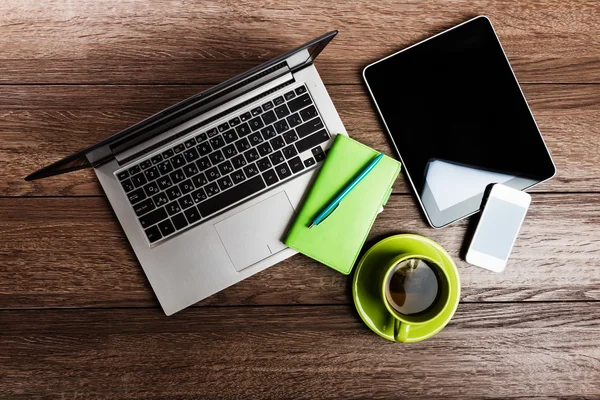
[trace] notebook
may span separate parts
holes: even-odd
[[[385,155],[374,168],[342,201],[337,208],[319,225],[308,228],[315,216],[341,191],[352,181],[379,152],[343,135],[337,135],[324,163],[306,197],[290,229],[284,242],[288,246],[344,274],[350,273],[378,213],[391,194],[392,186],[400,171],[401,163]]]

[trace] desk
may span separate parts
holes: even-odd
[[[466,1],[231,1],[70,1],[4,0],[0,10],[0,398],[72,397],[140,398],[367,398],[600,397],[600,6],[597,1],[533,0],[524,2],[472,0]],[[317,61],[317,67],[351,136],[392,156],[392,148],[378,121],[360,76],[362,66],[480,13],[490,16],[556,163],[558,176],[532,190],[533,203],[505,273],[497,274],[459,262],[468,220],[438,231],[427,227],[404,178],[399,178],[385,211],[378,217],[366,246],[388,235],[410,232],[428,236],[442,244],[457,261],[463,284],[460,308],[447,328],[429,341],[408,345],[386,342],[363,325],[351,303],[349,279],[299,254],[170,318],[163,314],[91,170],[29,183],[22,179],[33,170],[122,129],[159,110],[334,28],[341,32]]]

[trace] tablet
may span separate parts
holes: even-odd
[[[531,112],[489,19],[482,15],[374,63],[364,69],[363,76],[378,111],[404,166],[405,171],[430,224],[437,229],[479,211],[485,189],[489,184],[500,183],[523,191],[555,175],[555,167]]]

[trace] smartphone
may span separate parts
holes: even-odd
[[[471,264],[497,272],[502,272],[504,269],[521,226],[531,201],[531,197],[528,193],[500,184],[494,184],[485,204],[479,221],[465,257],[467,262]]]

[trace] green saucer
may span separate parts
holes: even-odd
[[[432,240],[418,235],[410,234],[403,234],[386,238],[377,243],[366,252],[357,265],[352,284],[354,302],[358,312],[365,324],[378,335],[390,341],[394,341],[394,325],[395,319],[387,310],[381,299],[381,284],[378,280],[381,275],[380,271],[396,256],[402,253],[414,253],[428,256],[437,262],[441,269],[445,269],[454,279],[450,280],[451,291],[450,298],[451,307],[449,307],[433,319],[425,324],[412,326],[409,333],[407,342],[417,342],[431,337],[443,329],[453,316],[459,303],[460,293],[460,281],[457,268],[449,254],[438,244]]]

